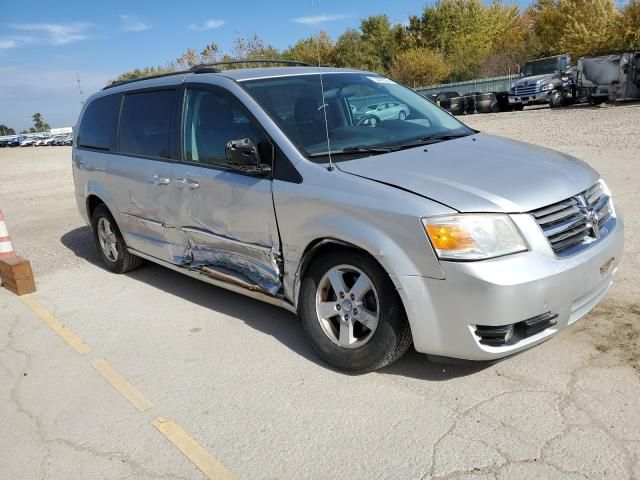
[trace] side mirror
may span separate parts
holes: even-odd
[[[232,140],[227,143],[225,147],[225,155],[228,165],[232,168],[248,174],[257,175],[268,173],[271,171],[271,166],[266,164],[261,163],[261,158],[258,146],[255,141],[249,138]]]

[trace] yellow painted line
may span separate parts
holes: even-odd
[[[211,480],[237,480],[237,477],[227,469],[213,456],[205,449],[201,446],[174,422],[159,416],[151,424],[156,428],[198,468]]]
[[[73,349],[80,354],[84,354],[90,352],[91,348],[87,345],[50,312],[38,302],[30,295],[26,295],[19,297],[24,304],[25,304],[50,326],[50,328],[66,341]]]
[[[141,412],[143,412],[153,407],[152,402],[147,399],[137,388],[130,383],[117,371],[107,362],[103,359],[96,359],[91,364],[108,382],[132,404]]]

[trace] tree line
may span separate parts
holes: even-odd
[[[114,80],[127,80],[189,68],[201,63],[239,59],[268,59],[301,60],[309,63],[368,70],[385,74],[412,87],[516,73],[528,59],[568,52],[574,58],[616,51],[640,49],[640,0],[631,0],[619,7],[612,0],[537,0],[525,10],[495,0],[487,4],[481,0],[440,0],[424,7],[421,14],[410,16],[405,22],[392,23],[386,15],[376,15],[362,19],[358,29],[348,29],[335,40],[323,31],[298,41],[287,49],[280,50],[264,42],[257,34],[235,37],[230,52],[222,52],[214,41],[200,50],[190,49],[167,65],[137,69],[122,74]]]
[[[21,134],[43,132],[50,130],[50,125],[44,121],[44,116],[40,113],[36,113],[32,115],[32,119],[34,123],[34,127],[32,127],[28,130],[25,129],[20,132]],[[15,129],[9,127],[3,124],[0,124],[0,135],[15,135],[16,133]]]

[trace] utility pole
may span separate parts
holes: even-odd
[[[76,74],[79,91],[80,96],[80,100],[81,106],[82,106],[84,102],[83,97],[83,93],[79,76],[80,75]]]

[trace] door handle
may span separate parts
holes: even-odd
[[[160,176],[159,176],[155,174],[152,177],[152,182],[156,185],[167,185],[170,183],[170,179],[166,177]]]
[[[194,180],[186,178],[178,178],[177,180],[176,178],[176,183],[186,186],[190,189],[195,189],[199,187],[200,186],[198,182]]]

